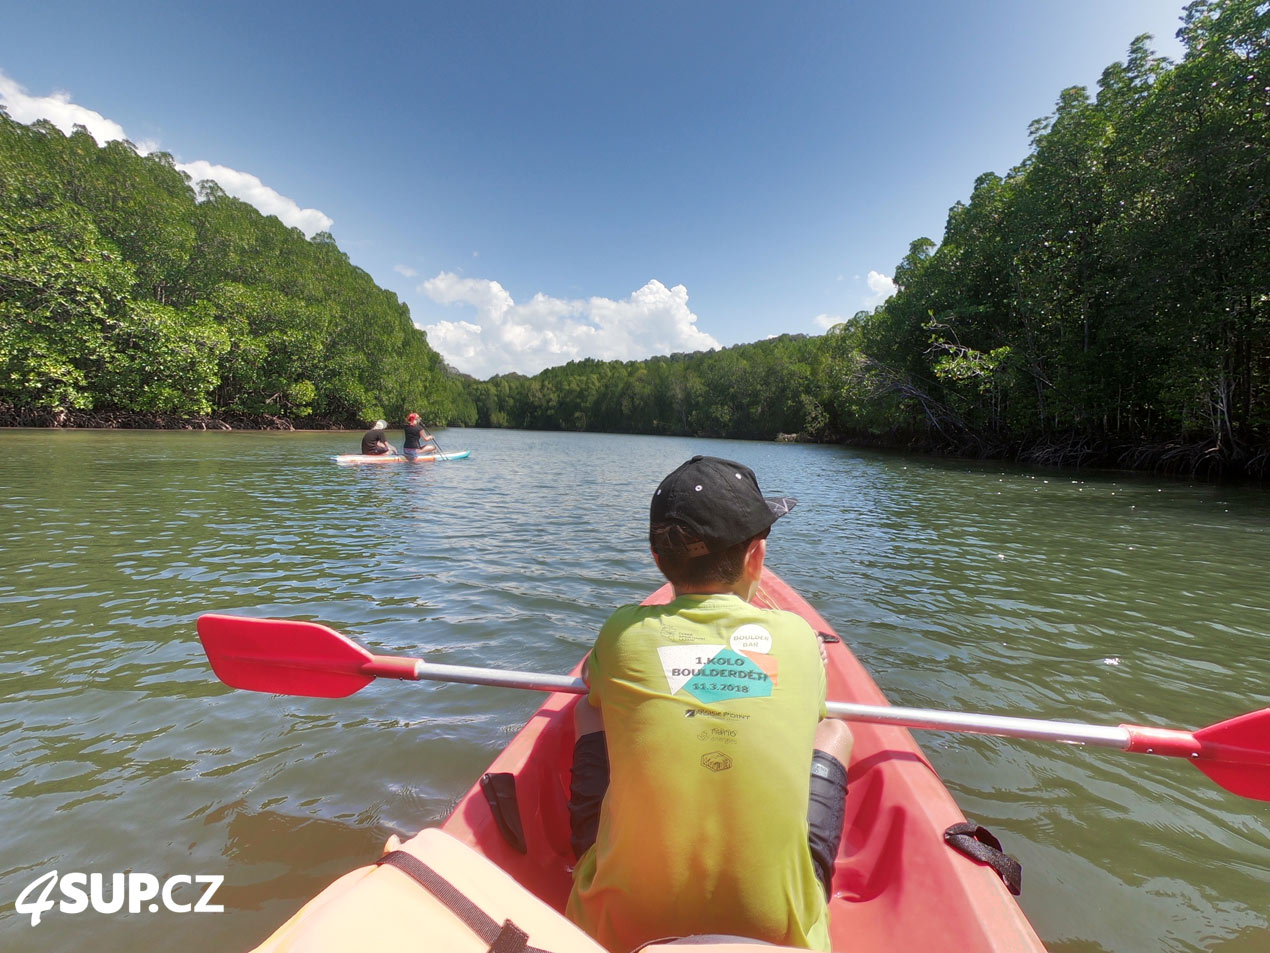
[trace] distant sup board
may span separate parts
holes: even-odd
[[[400,454],[380,454],[376,455],[358,454],[341,454],[334,457],[335,462],[339,464],[375,464],[409,462],[421,463],[430,462],[443,462],[464,459],[470,455],[470,449],[460,451],[416,456],[412,459]]]

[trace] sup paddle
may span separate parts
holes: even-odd
[[[434,434],[429,433],[428,438],[435,448],[438,455],[443,457],[446,455],[436,439]]]
[[[433,663],[409,657],[375,655],[336,631],[318,623],[205,614],[197,620],[198,633],[215,675],[230,687],[279,694],[332,698],[350,696],[379,677],[434,681],[583,694],[589,689],[581,679],[566,676]],[[1132,752],[1185,758],[1221,787],[1242,797],[1270,801],[1270,708],[1255,711],[1194,731],[1133,725],[1102,726],[1005,716],[835,702],[827,703],[828,715],[841,719],[916,728],[1092,745]]]

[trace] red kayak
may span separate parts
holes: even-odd
[[[971,953],[1043,951],[1044,947],[1000,876],[991,868],[948,846],[944,832],[966,819],[906,728],[855,722],[844,833],[836,865],[830,910],[832,949],[856,953],[943,950]],[[579,696],[554,692],[493,762],[486,776],[465,795],[441,829],[490,860],[551,907],[562,911],[570,889],[572,864],[567,807],[573,739],[572,708]],[[881,705],[889,704],[865,668],[825,621],[798,593],[767,569],[754,599],[756,605],[796,612],[827,640],[829,700]],[[649,596],[646,604],[664,604],[674,597],[668,584]]]
[[[404,842],[394,835],[379,860],[345,874],[307,903],[258,947],[256,953],[346,953],[350,950],[380,949],[403,953],[523,951],[558,953],[628,953],[605,950],[562,914],[571,885],[571,849],[567,805],[573,744],[573,706],[586,688],[578,677],[437,664],[414,658],[376,655],[320,623],[207,614],[198,619],[198,633],[218,678],[237,689],[342,699],[380,678],[502,686],[553,692],[439,828],[426,829]],[[1043,953],[1043,946],[1004,883],[1017,880],[1017,864],[998,851],[983,848],[996,840],[967,822],[903,724],[1099,746],[1186,759],[1224,789],[1245,797],[1270,801],[1270,755],[1265,748],[1270,708],[1251,712],[1193,731],[1138,725],[1105,726],[892,707],[857,659],[818,613],[778,577],[765,570],[754,603],[800,614],[827,643],[829,713],[854,721],[843,841],[835,863],[830,910],[831,949],[845,953],[946,950],[962,953]],[[747,953],[756,946],[732,939],[694,945],[700,953]],[[655,606],[672,600],[668,585],[645,600]],[[644,948],[669,953],[669,943]]]

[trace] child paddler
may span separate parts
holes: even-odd
[[[817,635],[799,615],[749,605],[761,574],[770,526],[796,504],[791,498],[764,499],[752,470],[732,461],[697,455],[666,477],[651,498],[650,544],[657,566],[674,587],[675,599],[665,606],[623,606],[604,624],[583,671],[591,690],[578,705],[570,808],[577,862],[567,914],[610,951],[628,951],[657,938],[718,934],[828,951],[829,947],[827,896],[842,830],[851,735],[845,723],[825,718],[826,675]]]

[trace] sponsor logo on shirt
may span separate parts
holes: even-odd
[[[730,728],[714,726],[701,730],[697,735],[698,741],[720,743],[727,745],[735,745],[737,741],[737,730]]]
[[[719,772],[727,770],[731,768],[733,764],[732,758],[724,752],[715,751],[703,755],[700,762],[702,766],[713,772]]]
[[[751,716],[747,714],[714,709],[705,709],[689,708],[684,711],[684,718],[707,717],[738,721],[749,720]]]

